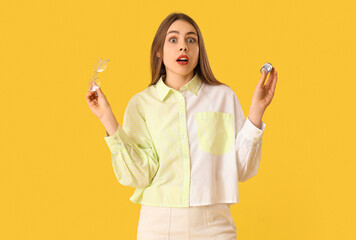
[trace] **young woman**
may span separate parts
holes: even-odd
[[[257,174],[260,161],[262,145],[262,137],[265,125],[262,121],[263,113],[273,98],[277,80],[277,72],[273,68],[265,85],[266,74],[264,70],[254,92],[248,117],[245,118],[238,98],[232,89],[215,78],[210,68],[200,29],[190,17],[182,13],[172,13],[161,23],[153,41],[151,51],[151,60],[152,80],[148,87],[131,98],[125,112],[122,126],[119,125],[111,110],[109,102],[99,87],[96,93],[89,91],[86,97],[90,109],[100,119],[106,130],[104,138],[112,154],[112,163],[116,177],[121,184],[137,188],[129,200],[141,204],[141,208],[137,234],[137,239],[236,239],[236,227],[230,211],[230,205],[238,202],[238,181],[243,182]]]

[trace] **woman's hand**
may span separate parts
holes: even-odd
[[[88,91],[86,98],[88,104],[91,110],[94,114],[96,116],[100,119],[106,114],[107,114],[111,112],[111,108],[109,103],[107,100],[107,99],[101,90],[101,88],[99,88],[95,91],[97,92],[92,91]]]
[[[274,67],[273,67],[271,71],[267,82],[264,84],[267,75],[265,70],[262,71],[262,75],[257,85],[252,98],[252,101],[250,109],[249,116],[250,121],[258,127],[260,128],[263,114],[267,107],[271,102],[274,96],[277,80],[277,72]]]

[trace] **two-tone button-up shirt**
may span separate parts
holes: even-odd
[[[262,137],[265,127],[264,121],[260,130],[249,119],[244,116],[239,100],[233,90],[226,85],[210,85],[203,82],[196,73],[192,79],[178,90],[168,87],[164,82],[166,75],[162,75],[157,83],[134,95],[129,101],[124,114],[123,124],[118,126],[117,132],[110,136],[106,131],[104,138],[111,152],[113,169],[117,179],[122,185],[135,187],[135,193],[129,198],[133,202],[145,205],[165,207],[184,207],[224,203],[232,204],[239,202],[238,195],[238,181],[243,182],[256,175],[260,163],[262,144]]]

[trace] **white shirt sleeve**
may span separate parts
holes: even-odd
[[[266,124],[262,121],[261,129],[257,128],[249,119],[250,118],[245,118],[241,105],[235,93],[234,95],[235,121],[235,149],[237,162],[238,174],[238,181],[244,182],[256,175],[260,164],[261,155],[262,147],[262,138],[264,130],[265,130]]]

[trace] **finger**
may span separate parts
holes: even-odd
[[[275,92],[276,86],[277,81],[278,77],[277,71],[276,71],[274,79],[272,83],[272,87],[271,87],[273,91],[274,92]]]
[[[90,91],[89,90],[85,98],[88,100],[92,99],[91,98],[92,92]]]
[[[88,102],[88,103],[94,99],[95,99],[94,92],[92,91],[88,91],[87,96],[86,94],[86,98]]]
[[[93,85],[93,81],[94,80],[90,81],[89,89],[91,89],[92,89]],[[89,91],[90,91],[91,90],[89,90]]]
[[[275,74],[275,68],[273,67],[270,73],[268,80],[265,85],[267,88],[270,88],[270,86],[272,82],[273,78],[274,80]]]
[[[104,97],[103,91],[102,93],[100,86],[96,91],[97,92],[97,96],[100,97]]]
[[[257,85],[257,87],[263,87],[265,79],[266,79],[266,75],[267,75],[265,68],[264,70],[263,68],[261,77]]]
[[[268,93],[267,98],[268,100],[266,101],[271,102],[275,94],[275,90],[276,86],[277,78],[274,78],[272,84],[272,86],[269,90],[268,88]]]
[[[89,90],[86,96],[86,99],[88,103],[91,101],[92,97],[91,98],[92,92],[90,91]]]

